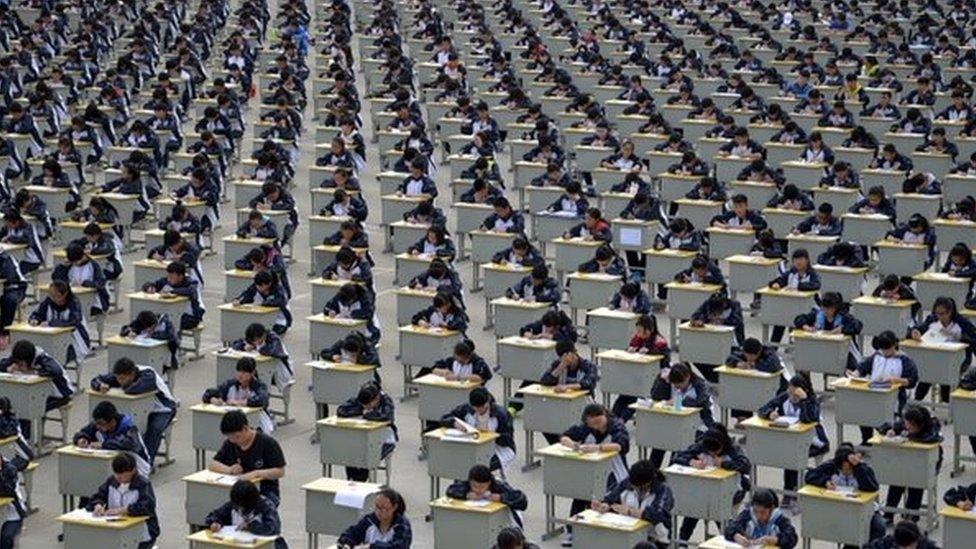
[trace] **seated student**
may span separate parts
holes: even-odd
[[[817,258],[816,265],[838,266],[856,268],[864,267],[865,263],[861,251],[861,247],[855,243],[847,241],[842,241],[831,245],[822,253]]]
[[[845,303],[842,296],[836,292],[825,292],[820,299],[820,304],[807,313],[799,315],[794,319],[793,327],[809,332],[824,332],[851,336],[851,345],[847,357],[846,370],[854,370],[861,356],[857,341],[863,326],[861,322],[850,314],[849,305]]]
[[[92,221],[87,224],[83,230],[84,237],[71,243],[81,245],[86,253],[92,256],[102,255],[107,256],[107,264],[103,270],[107,280],[113,281],[118,279],[124,271],[122,260],[122,246],[118,236],[114,233],[105,234],[97,222]]]
[[[489,470],[494,471],[504,471],[516,461],[516,445],[514,435],[513,418],[506,408],[497,403],[489,391],[484,387],[478,387],[470,391],[467,403],[457,406],[441,418],[441,426],[464,430],[466,425],[482,431],[494,432],[499,435],[495,442],[495,451],[489,462]]]
[[[703,378],[698,377],[692,370],[689,364],[682,362],[677,362],[666,368],[662,368],[660,374],[655,379],[650,392],[650,399],[655,402],[665,402],[673,406],[680,397],[680,406],[700,408],[699,416],[701,420],[698,430],[703,431],[716,423],[713,414],[713,401],[710,388]],[[650,458],[658,467],[662,463],[665,451],[658,449],[652,449]]]
[[[750,138],[748,131],[745,127],[738,127],[733,132],[732,140],[728,143],[721,146],[718,152],[719,156],[731,156],[749,159],[761,159],[764,155],[764,148]]]
[[[628,270],[625,262],[610,245],[606,243],[597,248],[593,258],[579,265],[577,270],[582,273],[601,273],[619,276],[625,280],[628,275]]]
[[[85,509],[96,517],[148,517],[140,528],[141,534],[137,549],[152,549],[161,532],[156,510],[156,499],[152,485],[148,477],[138,472],[136,460],[128,453],[120,453],[111,460],[112,473],[88,500]]]
[[[91,350],[91,340],[80,300],[75,296],[67,282],[60,280],[53,280],[48,287],[48,294],[29,315],[28,322],[31,326],[72,327],[72,338],[69,344],[66,358],[68,362],[75,362],[79,363],[85,359]]]
[[[600,500],[593,500],[590,504],[591,508],[601,513],[612,512],[626,516],[641,519],[650,523],[652,527],[649,537],[651,547],[660,548],[667,546],[672,526],[671,515],[674,504],[674,496],[661,471],[649,460],[640,460],[630,466],[627,478],[621,481]]]
[[[475,352],[474,343],[468,339],[457,343],[454,347],[452,356],[438,360],[430,367],[423,367],[419,369],[416,378],[432,373],[450,380],[471,381],[484,385],[490,380],[493,374],[491,369],[483,358]]]
[[[611,297],[609,304],[609,309],[636,313],[644,315],[651,313],[651,302],[649,297],[639,284],[632,282],[627,282],[621,286],[619,290]]]
[[[504,196],[503,192],[485,179],[480,178],[474,180],[472,187],[460,195],[459,202],[470,204],[484,204],[493,205],[496,200]]]
[[[506,197],[502,196],[495,199],[493,206],[494,210],[492,214],[488,215],[481,225],[481,229],[486,231],[521,234],[525,232],[525,221],[522,212],[514,209]]]
[[[135,223],[143,219],[151,206],[148,200],[147,190],[146,185],[141,176],[140,167],[133,163],[126,162],[122,167],[122,177],[107,182],[99,188],[102,193],[108,193],[113,192],[121,194],[138,196],[137,207],[133,209],[132,219],[124,220],[119,220],[124,224]]]
[[[634,196],[641,192],[650,194],[652,190],[649,184],[645,181],[637,173],[629,173],[624,176],[623,181],[615,184],[610,187],[610,192],[625,194],[630,196]],[[690,152],[687,154],[694,158],[694,153]]]
[[[266,270],[276,275],[284,290],[287,297],[291,299],[291,292],[288,274],[287,267],[280,251],[273,246],[261,246],[253,248],[243,257],[236,260],[234,264],[235,269],[245,271],[257,272]]]
[[[582,218],[584,214],[589,207],[589,203],[584,194],[581,186],[578,181],[572,180],[565,185],[564,189],[564,193],[545,209],[540,213],[551,214],[555,214],[566,217],[573,217]]]
[[[862,214],[879,214],[884,215],[894,220],[896,216],[896,211],[893,202],[887,197],[883,186],[874,186],[869,188],[866,197],[858,201],[847,209],[849,213]]]
[[[346,280],[364,285],[372,291],[373,285],[372,267],[368,258],[361,255],[347,245],[343,245],[336,253],[335,260],[323,269],[322,278],[329,280]]]
[[[604,218],[600,209],[591,207],[586,209],[582,222],[574,226],[564,233],[563,238],[567,239],[572,238],[579,238],[588,241],[594,241],[612,242],[612,233],[610,222]]]
[[[949,255],[948,259],[942,267],[941,272],[957,277],[970,279],[970,293],[972,290],[973,286],[976,281],[976,261],[974,261],[972,252],[969,246],[962,242],[957,242],[949,251]]]
[[[189,301],[186,312],[181,315],[180,322],[180,330],[190,330],[198,326],[202,322],[205,311],[200,295],[199,284],[187,276],[187,265],[178,260],[170,263],[166,269],[166,277],[144,284],[141,290],[151,294],[158,293],[164,296],[172,295],[186,297]]]
[[[416,313],[412,318],[411,323],[417,326],[458,331],[462,333],[466,333],[468,322],[468,316],[453,296],[443,292],[439,292],[432,299],[432,305]]]
[[[271,181],[266,181],[262,186],[260,194],[250,200],[249,207],[258,211],[288,212],[288,220],[282,230],[281,241],[283,245],[289,243],[291,238],[300,223],[295,201],[291,194],[278,183]]]
[[[277,508],[279,501],[262,493],[254,483],[247,479],[241,478],[230,488],[229,501],[206,515],[205,521],[212,533],[217,534],[225,528],[230,527],[235,531],[246,532],[259,536],[277,536],[274,542],[274,549],[287,549],[288,545],[281,536],[281,523]]]
[[[416,207],[408,211],[403,214],[403,220],[409,223],[413,224],[430,226],[435,224],[446,225],[447,219],[442,210],[434,205],[433,200],[429,199],[419,203]]]
[[[8,244],[23,244],[27,246],[19,263],[20,271],[24,274],[28,274],[37,270],[44,264],[45,260],[44,248],[38,235],[32,224],[23,218],[19,211],[13,208],[7,208],[3,215],[3,225],[0,229],[0,242]]]
[[[940,471],[943,457],[941,423],[928,408],[917,404],[910,404],[905,406],[903,414],[896,414],[893,422],[884,424],[877,429],[883,437],[901,437],[907,441],[930,444],[939,443],[939,453],[935,470],[928,473],[937,475]],[[905,508],[915,511],[920,509],[925,489],[908,487]],[[898,507],[906,490],[906,486],[894,485],[889,485],[885,506],[891,508]],[[886,520],[891,520],[893,514],[885,513]],[[934,498],[936,494],[929,494]]]
[[[820,179],[819,186],[826,188],[851,188],[860,189],[861,186],[859,174],[851,168],[849,163],[842,161],[836,161],[832,167],[828,169],[828,173]]]
[[[868,549],[938,549],[938,545],[921,532],[917,524],[910,520],[903,520],[895,525],[892,534],[874,540],[868,545]]]
[[[623,421],[615,417],[602,404],[590,403],[583,409],[581,423],[572,426],[566,430],[558,440],[561,445],[582,453],[617,452],[610,462],[610,472],[606,481],[606,491],[612,491],[628,478],[627,457],[630,447],[629,433]],[[570,509],[570,516],[574,516],[586,509],[591,502],[573,498]],[[572,541],[572,531],[568,530],[566,541]]]
[[[879,485],[874,471],[870,465],[863,460],[863,455],[856,450],[852,443],[841,443],[836,450],[832,459],[823,462],[805,473],[805,483],[830,490],[836,490],[848,488],[863,492],[879,492]],[[884,536],[885,532],[885,525],[884,520],[880,512],[875,512],[870,522],[869,539],[873,541]],[[854,549],[855,546],[846,545],[844,549]]]
[[[53,228],[50,214],[44,201],[36,195],[31,193],[29,189],[25,188],[21,188],[15,194],[11,203],[12,207],[21,213],[21,215],[34,218],[33,224],[39,237],[42,242],[47,240],[53,235]]]
[[[717,263],[711,260],[706,255],[700,254],[694,257],[689,268],[687,268],[675,274],[674,278],[675,282],[688,283],[711,284],[722,286],[723,290],[726,286],[726,280]]]
[[[690,221],[683,217],[671,218],[666,233],[655,235],[654,248],[658,250],[665,249],[673,249],[689,251],[700,251],[702,244],[702,234],[694,228]]]
[[[415,158],[410,164],[409,169],[410,175],[403,180],[398,186],[397,193],[406,196],[418,196],[425,195],[432,199],[437,197],[438,191],[436,184],[429,176],[425,174],[426,166],[426,160],[422,158]]]
[[[369,235],[364,230],[361,224],[353,220],[346,220],[341,223],[339,230],[323,239],[323,245],[340,246],[347,246],[353,248],[369,248]]]
[[[220,429],[226,439],[220,448],[207,465],[208,470],[221,474],[236,475],[240,480],[249,482],[259,481],[260,494],[272,501],[276,507],[280,501],[279,479],[284,478],[286,463],[285,456],[278,442],[268,434],[255,429],[249,426],[247,416],[241,410],[230,410],[221,418]]]
[[[269,401],[269,391],[267,385],[258,377],[256,361],[251,357],[241,357],[236,363],[234,377],[223,381],[217,387],[206,389],[203,394],[202,401],[209,404],[224,406],[243,406],[263,409],[258,428],[263,432],[269,434],[274,430],[275,425],[268,411]]]
[[[421,255],[427,257],[438,257],[449,262],[453,262],[456,255],[456,248],[454,243],[445,227],[440,225],[434,225],[429,228],[425,236],[409,247],[407,251],[410,255]]]
[[[500,530],[497,536],[495,545],[491,549],[541,549],[538,545],[527,540],[525,535],[521,529],[513,526],[509,526]]]
[[[746,229],[753,229],[758,232],[767,226],[766,222],[758,211],[749,209],[748,198],[742,194],[737,194],[732,197],[732,209],[716,216],[711,219],[710,226],[719,228]]]
[[[556,343],[555,351],[558,358],[551,363],[541,377],[539,383],[544,386],[553,387],[555,392],[563,392],[575,390],[586,390],[592,397],[598,378],[598,369],[594,363],[580,355],[573,341],[563,340]]]
[[[153,410],[148,415],[146,430],[143,434],[143,439],[151,463],[153,463],[165,432],[175,417],[179,403],[162,377],[150,366],[138,366],[129,358],[120,358],[112,367],[112,372],[95,376],[90,382],[91,390],[101,393],[119,387],[125,394],[139,395],[151,392],[155,395],[155,404]]]
[[[960,366],[960,371],[964,372],[970,366],[976,344],[976,326],[967,318],[959,314],[955,302],[952,298],[942,296],[935,299],[932,306],[932,312],[920,323],[910,329],[908,335],[915,341],[951,342],[956,343],[962,342],[968,345],[964,359]],[[915,400],[922,401],[927,394],[930,387],[928,383],[919,382],[915,395]],[[949,402],[949,389],[946,385],[942,389],[943,402]]]
[[[780,357],[772,346],[764,345],[758,338],[750,337],[742,342],[741,346],[733,348],[725,362],[726,367],[770,373],[784,372],[785,368]],[[733,410],[731,416],[737,420],[745,419],[752,415],[751,411],[739,410]],[[778,391],[785,391],[787,387],[786,379],[782,379]],[[705,371],[698,365],[704,376]]]
[[[46,399],[45,410],[49,411],[67,404],[71,399],[76,390],[74,385],[67,375],[65,368],[54,358],[28,340],[20,340],[13,344],[9,357],[0,358],[0,373],[34,375],[50,379],[51,391]],[[27,439],[31,439],[31,421],[21,419],[21,428],[24,435]]]
[[[521,513],[527,509],[528,501],[524,492],[515,488],[500,478],[493,476],[488,466],[477,464],[470,469],[466,480],[457,480],[448,486],[446,490],[447,497],[459,500],[500,502],[508,507],[510,522],[519,527],[523,527]]]
[[[548,303],[556,308],[561,298],[561,291],[557,280],[549,275],[548,267],[544,264],[540,264],[533,267],[531,273],[506,290],[505,297],[522,301]]]
[[[219,221],[220,188],[207,174],[205,168],[193,168],[190,172],[189,183],[176,188],[169,193],[172,199],[181,201],[191,199],[202,201],[207,204],[200,222],[201,229],[205,231],[212,231]]]
[[[268,270],[257,271],[254,277],[253,282],[232,301],[234,306],[252,304],[278,308],[279,312],[272,330],[279,335],[284,335],[292,324],[292,315],[288,307],[289,298],[283,287],[278,281],[276,275]]]
[[[750,503],[750,507],[741,511],[726,527],[723,533],[725,540],[737,543],[744,547],[765,546],[775,546],[781,549],[792,549],[797,546],[798,536],[788,516],[779,506],[779,500],[775,492],[767,488],[757,488],[754,492]]]
[[[237,228],[236,235],[239,238],[267,238],[276,240],[280,237],[275,224],[271,219],[267,218],[259,211],[255,209],[248,214],[247,219]]]
[[[725,186],[711,177],[703,177],[683,197],[694,200],[704,200],[725,202],[729,198]],[[672,214],[677,211],[677,204],[672,204]]]
[[[359,223],[364,223],[368,216],[368,207],[366,203],[360,195],[355,195],[350,192],[343,189],[336,189],[333,194],[333,198],[319,211],[319,215],[327,217],[337,216],[340,217],[349,217]]]
[[[191,278],[203,286],[204,282],[199,262],[200,250],[196,245],[186,240],[178,231],[168,230],[163,234],[163,244],[150,250],[147,254],[148,259],[167,262],[178,260],[187,265]]]
[[[571,318],[563,311],[556,309],[551,309],[545,312],[541,319],[530,323],[520,328],[519,332],[522,337],[528,339],[542,339],[553,340],[557,342],[566,341],[573,343],[577,341],[578,335],[574,324]]]
[[[907,390],[915,388],[918,382],[918,370],[912,359],[899,350],[897,337],[892,331],[885,331],[871,339],[874,353],[865,357],[858,365],[855,371],[847,370],[847,377],[868,378],[872,384],[899,384],[897,414],[901,413],[907,402]],[[865,426],[861,426],[862,444],[866,444],[872,433],[872,428]]]
[[[172,208],[169,215],[159,221],[157,227],[161,230],[165,231],[172,230],[182,234],[190,234],[194,235],[193,241],[196,246],[201,246],[201,236],[202,230],[199,219],[182,203],[177,203]]]
[[[387,547],[391,549],[409,549],[412,545],[412,532],[410,523],[406,515],[406,508],[404,499],[398,492],[391,488],[383,488],[373,497],[373,511],[360,518],[356,523],[346,528],[338,538],[337,549],[354,549],[362,547],[374,547],[378,548]]]
[[[911,215],[907,222],[899,225],[886,233],[885,240],[896,242],[901,242],[907,244],[924,244],[928,250],[928,257],[924,264],[925,271],[930,267],[937,257],[936,247],[936,236],[927,219],[920,214],[916,213]]]
[[[957,201],[953,204],[947,204],[938,217],[951,220],[976,222],[976,200],[971,196],[966,196]],[[976,157],[976,152],[973,156]]]
[[[119,335],[129,339],[144,338],[167,342],[171,355],[170,363],[164,369],[164,373],[179,366],[179,336],[167,314],[158,315],[151,311],[140,311],[129,324],[123,325],[120,329]]]
[[[394,451],[398,438],[398,432],[395,422],[395,409],[393,400],[376,382],[370,381],[362,385],[356,396],[349,399],[338,407],[337,414],[339,418],[361,418],[367,420],[388,422],[387,433],[381,448],[381,459],[385,459]],[[346,467],[346,477],[350,480],[364,482],[369,479],[369,470],[364,468]]]
[[[26,441],[22,439],[17,444],[21,449],[22,455],[11,455],[5,452],[0,458],[0,497],[8,498],[12,501],[1,507],[5,515],[0,523],[0,549],[15,549],[20,534],[23,526],[23,520],[28,514],[27,508],[21,484],[23,482],[22,473],[28,466],[33,456]],[[16,418],[8,425],[14,430],[12,435],[7,432],[2,433],[4,437],[11,436],[20,436]],[[9,413],[9,400],[5,397],[0,397],[1,407],[5,409],[5,413]]]
[[[769,282],[768,286],[774,290],[785,289],[803,291],[814,291],[819,290],[821,285],[819,276],[811,265],[809,254],[806,249],[801,248],[793,251],[791,258],[791,267],[776,278]],[[785,332],[785,326],[774,326],[770,340],[778,344],[782,339]]]
[[[530,242],[524,235],[513,239],[511,246],[495,253],[492,258],[493,263],[505,265],[509,263],[520,266],[527,266],[531,267],[545,263],[540,253]]]
[[[667,217],[663,206],[659,200],[647,192],[638,191],[631,199],[620,213],[619,216],[624,219],[642,221],[646,222],[651,221],[657,221],[663,226],[667,225]]]
[[[920,173],[916,172],[903,182],[901,192],[905,194],[916,194],[934,196],[942,194],[942,183],[938,180],[934,174],[926,172]]]
[[[136,462],[139,473],[147,478],[153,465],[144,443],[141,434],[132,417],[127,414],[121,414],[112,402],[102,401],[97,404],[92,412],[92,421],[73,436],[73,444],[81,448],[90,448],[123,451],[133,457]]]
[[[282,391],[293,382],[294,374],[290,362],[290,357],[279,336],[273,331],[268,331],[266,327],[259,323],[252,323],[246,328],[244,337],[236,340],[231,343],[230,347],[236,351],[255,352],[263,356],[276,359],[275,368],[275,373],[272,377],[271,383]]]
[[[725,292],[720,291],[713,294],[692,314],[691,321],[692,326],[701,327],[707,324],[733,326],[736,343],[745,341],[745,330],[741,306],[739,302],[728,297]]]
[[[789,379],[788,386],[756,411],[757,416],[773,421],[783,418],[793,418],[797,421],[804,424],[815,423],[814,435],[809,450],[809,457],[817,457],[826,454],[829,450],[829,440],[822,424],[820,401],[808,377],[798,374]],[[797,489],[798,479],[798,470],[784,470],[784,490],[791,491]],[[788,496],[784,500],[784,507],[788,507],[795,503],[795,498]]]
[[[794,184],[789,183],[783,186],[782,191],[773,196],[767,203],[767,207],[784,210],[797,211],[812,211],[814,208],[813,200],[806,194],[801,192]]]
[[[745,495],[751,488],[751,481],[750,477],[752,469],[751,463],[740,447],[730,438],[725,427],[720,424],[714,424],[705,431],[698,440],[686,449],[675,453],[671,460],[673,464],[683,465],[699,469],[714,467],[737,472],[739,476],[739,488],[733,496],[733,504],[738,505],[743,500]],[[679,540],[684,541],[689,540],[697,526],[699,520],[695,518],[684,518],[681,524],[679,532]]]

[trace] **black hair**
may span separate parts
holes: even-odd
[[[128,375],[137,373],[138,369],[134,361],[127,357],[122,357],[115,362],[112,368],[112,373],[115,375]]]
[[[248,419],[244,412],[238,409],[234,409],[227,412],[221,419],[220,426],[220,430],[223,435],[225,435],[242,431],[248,427]]]

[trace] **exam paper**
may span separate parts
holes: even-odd
[[[598,516],[598,520],[603,523],[610,525],[628,528],[632,527],[637,524],[638,519],[615,513],[608,512],[606,513],[602,513]]]
[[[238,530],[236,526],[223,526],[219,531],[213,534],[213,537],[227,541],[233,541],[239,543],[253,544],[257,538],[254,535],[248,532]]]
[[[362,486],[355,484],[351,484],[346,487],[336,492],[334,498],[333,503],[337,506],[351,508],[360,510],[364,508],[366,498],[375,492],[373,488]]]
[[[83,508],[79,508],[66,514],[65,516],[81,520],[96,522],[112,522],[122,520],[120,517],[115,517],[103,516],[99,517]]]
[[[619,234],[620,244],[626,246],[643,246],[642,242],[643,230],[638,228],[619,228]]]

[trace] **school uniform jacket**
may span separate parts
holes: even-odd
[[[203,304],[200,298],[199,284],[188,276],[186,276],[181,284],[175,285],[170,285],[166,277],[161,278],[155,281],[144,284],[143,291],[151,288],[160,293],[167,290],[170,293],[188,298],[189,302],[187,310],[183,313],[195,319],[202,321],[205,311]]]
[[[723,469],[738,472],[740,476],[740,488],[733,497],[733,501],[737,503],[742,501],[746,491],[751,490],[751,463],[746,455],[742,452],[741,448],[733,443],[726,450],[725,454],[720,457],[719,465]],[[672,463],[686,466],[690,466],[691,461],[703,455],[708,453],[700,442],[695,442],[684,450],[674,453]]]
[[[470,374],[479,376],[485,384],[493,377],[492,371],[484,359],[473,352],[470,364],[460,364],[452,357],[443,358],[435,362],[432,367],[434,369],[442,369],[451,371],[456,373],[470,368]],[[455,366],[459,367],[456,370]]]
[[[276,321],[276,325],[283,326],[287,328],[291,327],[293,319],[292,315],[288,307],[288,296],[282,285],[277,284],[273,284],[269,293],[265,295],[258,291],[256,284],[252,283],[236,297],[241,304],[256,304],[271,307],[275,307],[279,309],[279,313]]]
[[[435,288],[439,291],[446,291],[460,299],[462,295],[463,288],[463,284],[458,274],[451,269],[447,269],[444,276],[440,278],[435,278],[431,275],[429,270],[417,275],[409,281],[408,286],[413,286],[418,285],[425,288]]]
[[[800,402],[795,404],[790,400],[787,392],[782,391],[757,410],[756,415],[768,419],[774,410],[781,416],[797,417],[801,423],[816,423],[815,435],[811,448],[811,455],[821,455],[829,450],[829,440],[821,422],[821,410],[818,398],[810,396]]]
[[[408,253],[415,251],[421,254],[431,254],[444,260],[450,262],[454,260],[456,253],[455,245],[451,239],[446,238],[439,244],[430,244],[426,237],[422,237],[408,249]]]
[[[663,482],[655,482],[646,493],[642,495],[633,486],[629,478],[620,482],[602,498],[602,502],[610,505],[622,503],[632,507],[637,507],[641,509],[640,518],[652,524],[655,540],[666,540],[671,529],[671,516],[674,503],[674,496],[669,486]]]
[[[679,236],[670,231],[655,237],[655,246],[659,243],[663,244],[665,249],[675,249],[689,251],[698,251],[701,249],[703,240],[700,231],[694,230],[685,236]]]
[[[801,291],[806,291],[819,290],[821,285],[820,278],[813,268],[808,268],[804,274],[800,275],[796,269],[792,267],[788,271],[783,273],[779,276],[770,282],[770,286],[774,283],[778,284],[782,288],[795,288]]]
[[[916,387],[919,378],[917,367],[911,358],[900,351],[890,358],[886,358],[879,352],[874,353],[860,362],[857,367],[858,376],[880,381],[886,376],[897,376],[908,380],[907,386],[903,386],[899,389],[898,400],[898,414],[903,409],[907,401],[907,390]]]
[[[74,384],[68,377],[65,369],[59,362],[48,354],[42,348],[37,348],[35,359],[31,367],[36,375],[50,379],[53,391],[50,395],[59,398],[67,398],[73,396],[76,389]],[[9,356],[0,359],[0,372],[8,372],[13,360]]]
[[[412,318],[412,324],[417,324],[421,319],[430,324],[438,324],[430,319],[439,320],[439,325],[444,328],[462,332],[466,332],[467,326],[467,318],[463,311],[458,309],[454,312],[449,312],[446,316],[442,316],[433,305],[431,305],[415,314]]]
[[[334,312],[337,316],[347,313],[349,318],[368,321],[366,327],[370,343],[376,343],[380,340],[380,329],[376,317],[375,306],[371,297],[366,289],[361,286],[357,286],[359,292],[355,301],[347,304],[342,302],[338,293],[326,303],[323,312],[327,315]]]
[[[600,220],[592,230],[586,227],[585,223],[579,223],[572,227],[568,232],[570,237],[575,238],[590,236],[596,241],[608,242],[612,242],[613,236],[610,224],[604,220]]]
[[[507,505],[512,520],[518,528],[522,528],[523,524],[520,512],[525,511],[528,505],[528,500],[524,492],[513,487],[503,480],[493,476],[489,486],[487,494],[499,494],[501,503]],[[470,482],[466,480],[457,480],[448,486],[446,492],[447,497],[462,500],[466,500],[471,488]]]
[[[599,378],[598,370],[596,365],[583,357],[578,357],[578,367],[574,370],[567,368],[561,376],[558,377],[552,373],[559,365],[559,360],[553,361],[548,368],[542,375],[540,379],[540,383],[545,386],[556,386],[562,384],[567,384],[578,383],[582,389],[587,391],[592,394]]]
[[[53,327],[73,327],[71,346],[74,348],[76,360],[82,361],[86,357],[91,347],[91,340],[84,315],[81,306],[80,299],[73,297],[62,306],[58,306],[50,297],[46,297],[29,316],[29,320],[40,322],[46,322]]]
[[[486,230],[503,230],[507,233],[520,234],[524,233],[525,225],[523,213],[513,210],[507,219],[502,217],[496,213],[488,215],[482,224],[482,228]]]
[[[273,501],[260,495],[257,505],[248,515],[242,516],[238,510],[229,501],[208,514],[205,519],[206,524],[218,523],[223,526],[230,526],[243,521],[247,523],[246,531],[258,536],[278,536],[274,543],[274,549],[287,549],[287,545],[284,539],[280,537],[281,529],[281,524],[276,505]]]
[[[251,228],[248,222],[246,222],[239,227],[236,234],[239,238],[257,237],[262,238],[271,238],[278,239],[279,235],[275,223],[269,219],[264,219],[262,223],[258,228],[254,229]]]
[[[682,406],[700,408],[699,416],[702,423],[699,427],[699,432],[715,424],[713,412],[713,403],[710,389],[704,380],[692,374],[690,385],[682,394]],[[662,401],[669,400],[675,397],[672,385],[666,380],[657,375],[651,389],[650,398],[654,401]]]
[[[355,363],[366,365],[381,366],[379,355],[374,348],[370,346],[367,342],[357,358]],[[320,359],[331,361],[333,356],[337,356],[343,357],[344,355],[342,348],[345,342],[346,338],[341,338],[330,346],[323,348],[320,354]],[[349,335],[357,334],[362,338],[365,343],[367,337],[359,332],[353,332]]]
[[[844,475],[832,460],[826,460],[812,469],[808,469],[805,478],[805,482],[820,487],[825,487],[829,481],[838,486],[852,487],[858,490],[868,492],[877,492],[880,487],[874,471],[870,466],[863,462],[854,467],[850,476]]]
[[[26,244],[27,248],[22,263],[26,263],[38,265],[43,264],[45,260],[45,253],[39,236],[31,223],[24,220],[18,228],[9,228],[5,226],[0,229],[0,240],[14,244]]]
[[[499,435],[495,442],[497,446],[508,448],[514,452],[516,448],[513,420],[507,410],[493,401],[489,406],[488,414],[490,423],[494,422],[493,432]],[[455,419],[459,419],[470,425],[475,426],[477,415],[473,407],[467,402],[456,407],[450,412],[441,418],[441,423],[444,427],[453,428]]]
[[[606,267],[602,269],[602,273],[623,277],[627,277],[627,266],[623,259],[618,256],[614,256]],[[601,267],[594,256],[594,258],[583,263],[578,266],[578,271],[582,273],[597,273],[601,271]]]
[[[746,214],[745,218],[739,218],[734,211],[730,211],[714,216],[711,221],[711,224],[718,222],[734,227],[741,226],[748,222],[755,231],[760,231],[766,228],[767,224],[766,220],[762,217],[760,213],[754,210],[748,210]]]
[[[115,431],[106,433],[101,431],[93,423],[89,423],[75,434],[72,442],[77,445],[78,440],[83,438],[91,442],[99,442],[102,449],[123,451],[130,454],[136,460],[139,473],[148,477],[151,466],[151,462],[140,432],[130,415],[119,415]]]
[[[398,430],[395,423],[395,411],[394,402],[390,396],[385,393],[381,393],[379,405],[372,410],[366,411],[361,403],[354,397],[349,399],[338,407],[337,412],[338,417],[361,417],[367,420],[389,422],[390,436],[383,444],[395,444],[398,440]]]
[[[367,543],[371,549],[409,549],[412,545],[412,530],[408,520],[402,513],[394,516],[391,526],[386,535],[382,534],[379,528],[379,520],[374,513],[369,513],[354,524],[346,528],[338,539],[338,545],[355,546]]]
[[[30,461],[18,455],[10,458],[4,457],[0,459],[0,497],[7,497],[12,499],[9,510],[5,508],[5,517],[0,517],[0,523],[11,521],[22,521],[28,514],[27,508],[21,486],[21,473],[29,466]]]
[[[153,331],[147,336],[151,339],[161,341],[166,341],[171,354],[170,368],[175,368],[178,364],[179,339],[178,332],[174,326],[172,321],[167,314],[162,314],[157,316],[157,324]],[[121,327],[119,335],[127,337],[131,334],[136,333],[130,323]]]
[[[506,296],[513,299],[522,298],[534,297],[535,301],[549,303],[553,305],[557,305],[561,296],[561,292],[557,281],[551,277],[546,278],[541,285],[534,285],[532,275],[526,275],[518,282],[506,291]]]
[[[797,533],[790,520],[779,508],[774,509],[770,518],[765,524],[759,522],[751,507],[740,512],[738,516],[729,523],[724,532],[725,540],[734,541],[735,534],[741,534],[750,539],[755,539],[769,535],[777,538],[777,547],[781,549],[792,549],[797,546],[798,538]]]
[[[128,516],[139,517],[144,516],[149,517],[145,523],[146,529],[142,541],[154,540],[160,536],[160,528],[156,511],[156,500],[153,488],[148,478],[140,474],[136,474],[128,485],[128,490],[120,490],[121,486],[113,475],[109,476],[89,499],[85,508],[90,512],[94,511],[95,506],[101,504],[107,509],[118,506],[126,508]]]
[[[280,338],[276,333],[270,331],[265,334],[265,342],[257,351],[260,355],[271,357],[277,359],[277,365],[275,375],[272,380],[272,383],[279,388],[284,388],[290,383],[293,378],[293,370],[290,363],[290,357]],[[236,350],[243,351],[248,343],[242,338],[232,342],[231,347]]]
[[[646,291],[641,290],[633,300],[629,304],[625,303],[626,298],[623,297],[619,291],[613,295],[609,303],[610,308],[616,310],[623,309],[625,305],[629,305],[629,311],[640,314],[649,314],[651,310],[652,306],[651,300]]]
[[[575,343],[579,337],[576,328],[571,323],[565,326],[561,326],[553,333],[553,340],[557,342],[562,341],[570,341]],[[541,318],[540,320],[527,324],[519,329],[520,334],[528,332],[534,335],[542,334],[544,328]]]
[[[736,340],[741,343],[745,339],[744,330],[744,324],[741,304],[737,301],[731,301],[729,308],[722,312],[719,318],[722,325],[734,327]],[[700,321],[707,324],[710,322],[707,302],[703,302],[692,315],[691,320]]]
[[[521,259],[517,258],[511,247],[506,248],[494,254],[492,258],[493,263],[499,264],[503,261],[517,264],[521,266],[533,267],[544,263],[543,259],[537,250],[531,246]]]
[[[112,388],[122,388],[124,393],[131,395],[138,395],[151,392],[155,395],[156,405],[151,413],[162,412],[176,412],[179,403],[165,382],[151,366],[137,365],[138,370],[136,380],[127,387],[123,388],[113,373],[100,374],[91,380],[90,387],[95,390],[101,383]]]
[[[619,483],[627,479],[629,474],[626,456],[629,451],[629,433],[624,422],[617,418],[612,418],[608,420],[606,433],[599,433],[582,423],[572,426],[563,433],[564,436],[580,444],[592,444],[617,443],[621,448],[617,455],[611,460],[611,471],[612,479],[608,478],[608,488],[613,489]]]

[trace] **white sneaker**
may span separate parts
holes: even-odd
[[[571,533],[567,533],[564,537],[561,543],[562,548],[563,547],[572,547],[573,545],[573,534]]]

